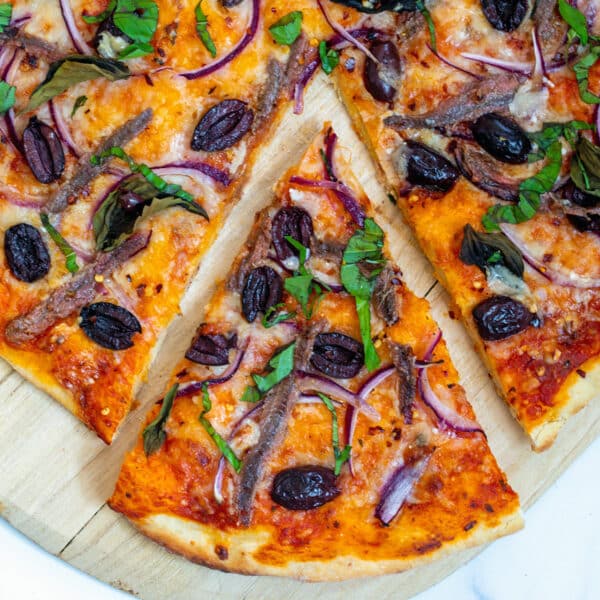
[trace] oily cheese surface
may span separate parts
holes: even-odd
[[[408,598],[444,577],[478,552],[470,549],[402,574],[348,582],[311,584],[269,577],[250,577],[204,568],[168,552],[144,536],[104,504],[112,492],[125,452],[133,445],[152,400],[166,387],[168,374],[189,343],[216,280],[221,279],[243,243],[253,223],[254,213],[272,201],[271,188],[288,166],[298,160],[325,120],[331,120],[343,146],[351,149],[351,158],[361,183],[376,206],[379,221],[386,232],[392,258],[402,268],[406,282],[417,295],[427,295],[435,317],[444,332],[452,358],[478,418],[487,433],[492,451],[527,509],[582,450],[600,433],[600,406],[593,402],[571,420],[553,447],[540,456],[531,452],[529,443],[498,396],[462,325],[448,317],[448,298],[435,281],[432,271],[377,179],[375,169],[326,79],[320,75],[306,95],[306,110],[301,117],[287,114],[253,171],[251,183],[211,249],[182,304],[182,316],[169,330],[156,374],[143,391],[141,407],[127,420],[112,446],[108,448],[53,401],[22,379],[5,364],[1,364],[0,377],[4,400],[0,412],[0,462],[3,476],[0,480],[0,503],[3,517],[50,552],[98,578],[147,599],[169,598],[186,600],[209,594],[217,599],[278,597],[296,600],[313,594],[327,598],[342,598],[350,593],[370,598]]]

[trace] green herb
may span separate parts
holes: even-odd
[[[50,222],[48,215],[41,212],[40,217],[43,227],[45,228],[49,235],[64,255],[66,260],[66,267],[70,273],[74,273],[78,271],[79,267],[77,263],[77,257],[74,250],[59,232],[54,227]]]
[[[282,312],[278,314],[274,314],[286,304],[280,303],[273,306],[269,307],[267,311],[264,315],[262,319],[262,326],[268,329],[280,323],[294,318],[296,314],[295,312],[290,313],[286,312]]]
[[[339,429],[336,409],[331,399],[318,391],[319,396],[332,415],[332,444],[334,453],[335,463],[334,474],[338,476],[344,463],[349,459],[351,451],[351,446],[347,445],[340,452],[339,443]]]
[[[580,96],[585,103],[592,104],[600,104],[600,96],[598,96],[589,91],[589,71],[596,63],[600,58],[600,45],[590,48],[590,52],[572,66],[577,80]]]
[[[119,52],[118,57],[121,60],[126,60],[145,56],[154,52],[154,47],[150,44],[146,42],[134,42]]]
[[[159,10],[157,4],[152,0],[117,0],[113,15],[113,21],[116,27],[135,42],[142,42],[146,43],[150,42],[156,31],[158,20]]]
[[[300,35],[302,23],[303,15],[301,11],[293,11],[284,16],[271,26],[269,30],[273,38],[278,44],[287,45],[293,44]]]
[[[288,376],[292,371],[294,367],[294,358],[295,342],[272,357],[268,364],[273,370],[265,376],[253,374],[252,376],[259,392],[264,395],[268,391]]]
[[[111,59],[91,56],[72,55],[51,64],[45,79],[33,92],[26,107],[23,112],[29,112],[75,85],[79,83],[103,77],[110,81],[114,81],[128,78],[130,74],[128,67],[122,62]]]
[[[9,3],[0,3],[0,32],[4,31],[4,28],[9,26],[12,18],[12,5]]]
[[[487,259],[487,263],[492,264],[496,264],[502,262],[503,257],[502,253],[498,250],[495,250]]]
[[[254,386],[248,385],[244,391],[243,396],[239,399],[243,402],[251,403],[255,403],[259,401],[262,397],[260,391]]]
[[[579,37],[580,42],[585,47],[588,43],[588,35],[586,18],[584,14],[565,0],[558,0],[558,5],[559,11],[563,19],[570,27],[568,34],[568,41],[571,42],[575,37]]]
[[[82,18],[85,23],[92,24],[99,23],[104,21],[108,18],[115,8],[116,4],[116,0],[112,0],[107,7],[102,13],[95,15],[82,14]]]
[[[329,180],[334,181],[338,181],[333,171],[333,167],[324,150],[321,148],[319,150],[320,156],[323,162]]]
[[[600,147],[595,145],[586,138],[582,136],[575,147],[575,159],[571,163],[571,177],[574,183],[578,188],[586,193],[600,198]]]
[[[327,74],[331,74],[334,69],[339,63],[339,53],[335,49],[331,48],[328,49],[326,41],[321,41],[319,45],[319,54],[323,71]]]
[[[386,262],[382,252],[384,236],[383,232],[373,219],[366,218],[363,229],[357,230],[350,240],[344,252],[340,274],[342,283],[347,292],[354,295],[365,356],[365,364],[368,370],[372,371],[380,365],[380,360],[371,338],[370,303],[377,275],[381,272]]]
[[[313,275],[305,266],[309,250],[289,235],[284,237],[299,253],[299,266],[294,275],[285,279],[284,284],[285,290],[293,296],[301,305],[304,316],[309,319],[311,318],[317,303],[322,296],[325,290],[329,291],[331,289],[324,284],[317,283]],[[315,293],[315,301],[309,306],[310,296]]]
[[[209,396],[208,387],[205,383],[202,388],[202,396],[203,410],[198,419],[206,431],[213,440],[218,448],[237,473],[241,470],[242,463],[228,444],[214,428],[210,422],[205,416],[212,409],[212,404]]]
[[[429,29],[431,45],[434,52],[437,53],[437,42],[435,26],[433,20],[429,11],[425,6],[423,0],[416,0],[416,7],[422,15]]]
[[[201,6],[202,0],[200,0],[196,6],[195,10],[196,22],[196,30],[204,46],[208,50],[212,57],[216,57],[217,53],[216,47],[208,29],[208,20]]]
[[[88,97],[84,95],[80,95],[74,102],[70,117],[73,118],[78,110],[82,107],[84,106],[88,99]]]
[[[585,130],[591,130],[595,129],[595,125],[582,121],[575,120],[564,123],[545,123],[541,131],[537,132],[529,133],[528,136],[533,143],[538,147],[528,155],[528,160],[530,163],[539,161],[544,158],[549,147],[563,136],[573,148],[579,136],[579,132]]]
[[[166,438],[166,434],[164,427],[171,411],[178,388],[177,382],[169,390],[163,400],[161,408],[158,415],[155,420],[150,423],[143,431],[143,443],[146,456],[149,456],[159,450],[163,444]]]
[[[15,98],[16,88],[3,80],[0,80],[0,115],[4,114],[14,106],[15,102]]]

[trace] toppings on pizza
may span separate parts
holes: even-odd
[[[32,116],[23,133],[22,145],[25,157],[36,179],[41,183],[48,184],[60,178],[64,171],[65,165],[65,158],[62,145],[55,131],[45,123]]]
[[[319,465],[305,465],[291,468],[278,472],[273,481],[271,492],[271,497],[276,503],[289,510],[309,510],[317,508],[335,499],[341,492],[336,483],[337,473],[330,469]]]
[[[6,230],[4,237],[4,251],[10,271],[19,280],[29,283],[34,282],[46,276],[49,272],[51,259],[46,245],[38,229],[27,223],[19,223]]]
[[[80,314],[80,326],[88,337],[101,346],[113,350],[123,350],[133,346],[133,336],[137,333],[141,333],[142,328],[137,318],[129,311],[115,304],[104,302],[98,302],[84,307]]]

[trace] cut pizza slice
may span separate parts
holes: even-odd
[[[503,397],[537,451],[548,448],[567,419],[596,396],[600,379],[600,289],[598,226],[598,146],[591,142],[593,98],[590,90],[598,90],[599,69],[588,68],[598,52],[597,23],[588,18],[589,41],[581,46],[575,73],[567,61],[567,23],[561,18],[555,1],[539,2],[532,19],[526,19],[526,3],[515,3],[523,8],[503,15],[492,10],[493,2],[439,0],[418,10],[396,13],[382,6],[378,14],[369,15],[324,0],[321,4],[334,28],[350,31],[354,43],[339,39],[333,41],[341,51],[340,66],[333,73],[334,81],[358,131],[379,164],[384,179],[471,334]]]
[[[371,206],[341,154],[334,131],[326,128],[277,186],[275,201],[258,215],[251,236],[228,277],[217,288],[191,346],[173,374],[167,394],[153,408],[135,448],[127,456],[109,504],[149,537],[197,562],[228,571],[289,576],[312,580],[335,580],[400,571],[514,531],[521,527],[519,501],[495,460],[465,394],[427,302],[412,295],[385,251],[384,234],[373,218]]]
[[[229,8],[196,3],[146,2],[137,9],[105,2],[107,11],[89,15],[84,2],[58,2],[30,12],[28,2],[14,2],[12,25],[0,32],[0,61],[3,143],[0,149],[0,215],[4,252],[1,266],[0,298],[4,308],[0,321],[0,355],[27,378],[52,395],[108,443],[112,440],[146,374],[168,324],[179,312],[179,300],[235,201],[273,122],[277,120],[282,102],[287,101],[308,45],[299,32],[278,41],[268,29],[275,23],[271,10],[279,3],[247,0]]]

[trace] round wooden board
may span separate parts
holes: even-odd
[[[112,446],[107,448],[98,438],[42,392],[26,382],[5,363],[0,363],[0,514],[45,549],[91,575],[148,600],[160,599],[181,600],[195,598],[262,598],[275,597],[288,600],[310,597],[343,598],[349,593],[362,598],[407,598],[429,587],[472,558],[479,550],[467,551],[404,574],[327,584],[311,584],[268,577],[254,577],[223,573],[189,563],[179,556],[172,555],[134,530],[124,518],[108,509],[104,501],[111,494],[124,454],[138,434],[148,404],[163,392],[163,380],[188,343],[216,280],[223,276],[244,240],[257,211],[271,201],[273,184],[300,156],[326,120],[330,120],[351,155],[356,172],[380,214],[379,221],[385,229],[393,256],[414,292],[428,298],[445,335],[452,356],[479,419],[488,433],[490,445],[526,508],[531,505],[600,431],[600,403],[593,402],[566,425],[553,448],[541,455],[533,454],[526,438],[497,394],[462,325],[448,317],[448,297],[434,279],[430,268],[400,216],[376,180],[375,167],[352,129],[346,114],[322,73],[307,92],[305,114],[298,116],[287,114],[269,145],[262,153],[240,202],[235,206],[215,245],[207,255],[182,304],[182,315],[169,329],[137,408],[129,417]]]

